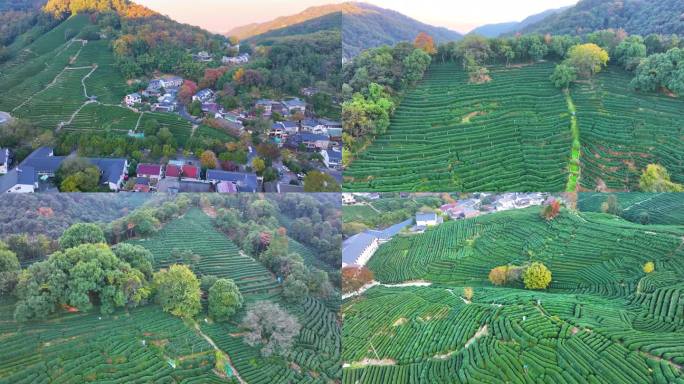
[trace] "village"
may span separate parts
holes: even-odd
[[[382,229],[368,229],[347,238],[343,241],[342,258],[342,266],[364,266],[368,262],[380,245],[387,242],[400,233],[407,235],[424,233],[428,228],[438,226],[446,220],[460,220],[467,219],[496,212],[542,205],[551,197],[548,193],[536,192],[532,193],[505,193],[501,194],[485,193],[478,193],[470,194],[465,198],[460,198],[444,204],[433,210],[423,208],[407,219]],[[343,211],[346,207],[363,206],[368,206],[374,201],[378,201],[383,199],[382,193],[342,193]],[[430,193],[420,194],[399,193],[400,199],[410,199],[417,196],[430,196]]]
[[[229,166],[215,158],[208,167],[198,154],[180,152],[157,161],[135,162],[127,158],[87,158],[100,172],[101,190],[144,192],[216,192],[223,193],[246,192],[304,192],[307,174],[324,175],[324,183],[333,183],[332,189],[338,188],[342,181],[341,165],[342,159],[342,125],[339,121],[318,116],[304,98],[316,95],[320,90],[314,87],[300,89],[300,95],[275,100],[266,98],[257,99],[250,105],[225,108],[218,99],[220,92],[210,88],[196,89],[195,83],[174,75],[161,75],[139,85],[142,90],[128,94],[121,100],[121,106],[137,112],[154,112],[175,114],[191,123],[194,130],[210,124],[212,129],[221,131],[245,145],[246,157],[243,164],[230,162]],[[20,162],[16,162],[12,148],[0,148],[0,193],[25,193],[58,191],[59,187],[52,182],[64,160],[78,155],[55,156],[55,147],[42,147],[35,150]],[[274,159],[266,164],[275,171],[265,172],[255,145],[244,141],[243,137],[258,138],[259,142],[275,148],[282,153],[287,153],[287,157],[276,154]],[[239,44],[233,47],[237,55],[220,57],[221,66],[235,67],[250,63],[249,53],[238,54]],[[202,64],[218,59],[204,51],[192,55],[194,60]],[[143,139],[145,133],[132,129],[127,133],[130,140]],[[192,91],[186,103],[180,100],[179,93]],[[9,114],[3,113],[0,124],[5,124],[13,120]],[[267,126],[263,129],[255,130],[256,125]]]

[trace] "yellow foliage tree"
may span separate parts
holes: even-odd
[[[649,273],[653,272],[655,268],[654,262],[650,261],[646,263],[645,263],[643,267],[643,271],[648,274]]]
[[[580,76],[585,77],[589,77],[599,72],[606,66],[609,59],[608,52],[592,42],[571,47],[568,53],[567,63],[571,66],[577,69]]]
[[[420,32],[417,36],[414,42],[414,47],[422,50],[431,55],[437,52],[433,38],[424,32]]]
[[[526,288],[531,289],[546,289],[550,283],[552,279],[552,273],[543,263],[539,262],[533,262],[530,266],[526,268],[523,274],[523,280]]]

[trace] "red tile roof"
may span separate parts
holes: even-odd
[[[139,175],[159,175],[161,172],[161,165],[155,164],[150,164],[140,163],[142,164],[138,164],[136,172]]]
[[[180,167],[175,165],[170,164],[166,166],[166,177],[177,177],[179,176],[181,172],[181,168]]]
[[[183,165],[182,169],[182,173],[184,178],[190,178],[199,179],[200,175],[200,168],[196,166],[192,165]]]

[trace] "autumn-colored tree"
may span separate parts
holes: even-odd
[[[178,93],[178,98],[181,103],[185,104],[189,104],[192,99],[192,96],[197,92],[198,88],[197,84],[194,82],[189,80],[185,80],[182,85]]]
[[[669,174],[666,168],[658,164],[649,164],[643,171],[639,181],[639,189],[643,192],[680,192],[684,191],[684,186],[678,183],[672,182]]]
[[[498,266],[490,270],[488,277],[489,281],[493,284],[498,286],[506,284],[507,280],[508,270],[509,266]]]
[[[472,300],[474,293],[474,291],[472,287],[464,287],[463,292],[463,297],[467,300]]]
[[[556,200],[554,200],[549,203],[543,206],[540,213],[542,217],[543,218],[548,221],[553,220],[560,212],[560,201]]]
[[[205,69],[204,76],[200,81],[199,86],[201,88],[214,88],[218,79],[222,77],[228,69],[227,67],[221,67],[217,68],[209,68]]]
[[[342,288],[343,292],[347,293],[355,291],[359,289],[366,284],[372,282],[374,278],[374,273],[364,266],[355,266],[348,266],[343,268],[341,273],[342,277]]]
[[[424,32],[420,32],[417,36],[414,42],[414,47],[422,50],[431,55],[437,52],[433,38]]]
[[[334,177],[329,174],[317,171],[311,171],[307,173],[304,179],[304,192],[341,192],[341,187],[337,182]]]
[[[649,273],[653,272],[655,268],[654,262],[650,261],[646,263],[645,263],[643,267],[643,271],[648,274]]]
[[[573,46],[568,52],[568,58],[566,61],[569,66],[576,68],[579,75],[586,78],[600,72],[603,67],[606,66],[609,59],[608,53],[603,49],[597,45],[592,43]]]
[[[242,80],[244,76],[245,72],[244,68],[240,68],[236,70],[233,75],[233,81],[237,84],[241,84]]]
[[[280,149],[274,144],[264,142],[257,145],[256,150],[260,157],[267,159],[273,160],[277,159],[280,155]]]
[[[217,163],[217,159],[216,155],[213,151],[209,150],[205,150],[200,156],[200,160],[202,167],[206,168],[213,169],[216,167]]]
[[[523,274],[523,279],[526,289],[546,289],[550,283],[552,279],[552,273],[543,263],[539,262],[533,262],[530,266],[526,268]]]

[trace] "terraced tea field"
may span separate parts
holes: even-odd
[[[539,218],[539,207],[491,214],[473,219],[447,222],[420,235],[397,237],[380,247],[368,264],[380,283],[398,283],[423,280],[430,286],[377,286],[343,303],[343,383],[451,383],[455,382],[530,383],[684,383],[684,286],[680,283],[684,277],[684,225],[639,225],[606,214],[563,210],[557,218],[549,222]],[[525,290],[521,283],[500,287],[493,286],[486,278],[490,269],[499,265],[514,264],[521,265],[529,261],[542,261],[551,270],[553,279],[548,290],[540,291]],[[648,261],[654,262],[656,270],[647,274],[641,268]],[[466,292],[465,287],[472,287],[472,298]]]
[[[103,319],[96,313],[62,315],[45,321],[18,324],[12,320],[13,302],[1,302],[0,307],[0,338],[2,345],[0,352],[0,383],[47,383],[54,382],[73,383],[96,382],[102,383],[195,382],[219,383],[224,381],[212,372],[215,363],[214,350],[210,344],[180,319],[164,312],[155,304]],[[175,369],[170,365],[169,360],[176,364]]]
[[[607,189],[634,190],[638,183],[638,176],[647,163],[660,163],[670,170],[674,180],[680,182],[684,179],[684,143],[683,138],[684,122],[681,118],[684,101],[664,96],[637,94],[629,88],[630,77],[619,69],[609,68],[592,81],[572,86],[569,99],[549,82],[555,63],[547,62],[528,66],[509,68],[498,66],[490,68],[492,81],[485,84],[469,84],[467,74],[455,63],[433,63],[418,86],[406,94],[394,114],[388,131],[380,137],[345,170],[344,190],[349,191],[551,191]],[[579,156],[579,182],[570,181],[570,170],[576,171]],[[571,127],[573,105],[578,129]],[[579,131],[579,142],[573,141]]]
[[[601,205],[606,202],[609,195],[615,195],[622,212],[621,217],[630,221],[645,224],[679,224],[684,223],[684,194],[680,193],[614,193],[610,194],[600,193],[581,193],[578,202],[578,209],[584,211],[601,212]]]
[[[211,219],[198,209],[191,209],[184,216],[167,224],[151,238],[130,241],[148,248],[155,256],[155,268],[161,268],[175,262],[170,256],[172,249],[191,250],[202,257],[193,270],[199,275],[209,274],[234,279],[245,298],[245,307],[228,323],[215,323],[198,320],[196,325],[165,313],[157,305],[151,304],[136,309],[116,312],[113,316],[102,316],[98,313],[64,314],[42,321],[18,323],[13,320],[14,302],[0,300],[0,384],[55,382],[72,383],[94,382],[103,383],[195,383],[230,382],[215,373],[215,349],[202,334],[208,336],[220,350],[228,355],[241,378],[248,383],[329,383],[341,380],[342,370],[340,363],[341,331],[336,312],[339,307],[339,297],[331,297],[327,302],[310,298],[299,304],[288,304],[280,295],[281,287],[268,270],[252,258],[242,254],[233,242],[213,227]],[[262,299],[276,302],[298,318],[302,328],[287,356],[262,357],[259,350],[244,343],[239,323],[250,306]],[[309,249],[297,244],[296,249],[301,252]]]
[[[109,40],[83,41],[75,39],[64,40],[67,30],[78,32],[89,23],[87,15],[79,15],[70,18],[32,43],[18,50],[17,57],[0,66],[0,111],[6,111],[17,117],[27,119],[41,127],[57,131],[98,132],[109,132],[126,135],[129,130],[135,130],[148,119],[156,119],[164,127],[168,127],[182,147],[192,134],[191,124],[174,114],[151,113],[139,113],[120,105],[126,93],[126,81],[115,66]]]

